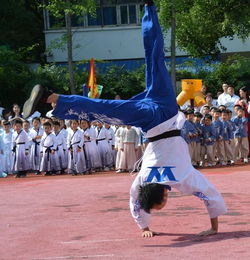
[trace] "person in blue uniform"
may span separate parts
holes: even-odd
[[[131,214],[141,230],[143,237],[151,237],[155,234],[149,227],[149,209],[143,206],[149,203],[142,203],[141,197],[151,200],[150,209],[161,209],[166,203],[166,199],[168,190],[165,188],[155,206],[150,197],[144,196],[148,191],[144,192],[144,188],[151,190],[152,184],[158,184],[155,188],[162,191],[162,187],[175,188],[186,194],[192,194],[202,200],[205,204],[207,208],[211,222],[211,228],[201,233],[201,235],[210,235],[218,233],[218,216],[226,213],[227,210],[223,198],[213,185],[199,172],[193,168],[189,154],[188,147],[184,140],[180,135],[180,131],[185,121],[183,113],[179,112],[174,91],[172,86],[171,79],[165,65],[164,58],[164,46],[163,37],[154,5],[152,1],[145,1],[145,13],[142,22],[142,29],[145,52],[146,70],[146,87],[145,91],[128,100],[113,100],[91,99],[74,95],[70,96],[60,95],[54,93],[49,96],[46,92],[42,94],[41,86],[36,86],[33,90],[30,99],[25,102],[24,109],[24,115],[27,116],[34,108],[34,103],[38,104],[40,100],[47,100],[48,103],[56,102],[57,104],[53,112],[54,116],[65,119],[82,119],[90,121],[95,120],[100,120],[106,123],[117,125],[132,125],[141,128],[149,142],[144,154],[141,168],[132,185],[130,192],[130,206]]]

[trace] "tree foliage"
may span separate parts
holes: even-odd
[[[28,62],[41,61],[42,57],[41,55],[44,51],[43,19],[42,11],[39,7],[39,1],[25,0],[0,0],[0,32],[1,30],[0,39],[0,46],[3,45],[7,46],[16,51],[21,52],[26,55],[21,56]]]
[[[163,26],[167,31],[170,27],[171,11],[172,4],[174,5],[176,12],[176,38],[178,45],[178,47],[194,56],[204,56],[208,55],[217,56],[221,51],[225,49],[221,41],[221,37],[226,37],[231,39],[236,36],[244,40],[250,35],[250,5],[248,0],[170,0],[158,0],[157,2],[160,8],[160,19]]]

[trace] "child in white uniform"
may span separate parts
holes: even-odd
[[[14,119],[14,132],[12,138],[12,146],[13,162],[12,171],[17,174],[16,175],[17,178],[22,177],[26,177],[27,171],[28,171],[30,166],[28,162],[27,158],[29,154],[29,150],[30,140],[27,134],[22,128],[22,122],[20,119],[16,119],[15,121]]]
[[[30,136],[32,141],[31,144],[30,154],[31,164],[31,168],[36,174],[40,174],[40,151],[40,145],[41,139],[43,135],[43,131],[41,127],[40,126],[40,118],[36,117],[32,119],[32,123],[33,127],[30,131]]]
[[[68,172],[72,174],[73,175],[84,174],[86,171],[86,162],[84,153],[83,149],[84,143],[83,132],[78,129],[79,125],[78,121],[76,120],[71,120],[70,124],[71,128],[72,131],[69,132],[67,141],[68,155]]]
[[[3,133],[2,135],[4,148],[3,151],[3,171],[8,174],[12,174],[12,163],[13,159],[12,152],[12,136],[11,125],[9,121],[3,121]]]
[[[54,175],[60,169],[58,164],[58,160],[56,152],[57,148],[57,144],[55,135],[52,132],[52,127],[51,123],[47,122],[46,121],[43,125],[43,127],[44,133],[41,140],[41,158],[40,171],[45,173],[46,176],[50,175]]]

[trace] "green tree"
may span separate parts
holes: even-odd
[[[42,10],[39,7],[39,1],[27,0],[21,0],[17,1],[13,0],[0,0],[0,46],[3,45],[7,46],[16,51],[26,54],[21,57],[26,61],[30,62],[39,61],[44,60],[42,54],[44,51],[43,19]]]
[[[217,56],[221,51],[225,49],[221,42],[222,37],[232,38],[237,36],[243,40],[249,36],[250,32],[250,5],[248,0],[175,0],[176,38],[178,47],[194,56],[198,56],[200,57],[208,55]],[[171,5],[172,1],[166,0],[158,0],[157,2],[160,8],[160,19],[163,26],[167,31],[169,29],[171,17]]]
[[[66,33],[64,37],[65,39],[66,37],[67,47],[67,53],[69,74],[69,78],[71,94],[75,94],[76,93],[76,89],[74,75],[73,55],[72,30],[71,21],[73,16],[77,17],[78,16],[82,16],[87,13],[94,13],[95,9],[95,0],[73,0],[75,1],[67,0],[51,0],[44,4],[43,7],[48,10],[50,14],[59,19],[64,19],[65,17],[66,27]]]

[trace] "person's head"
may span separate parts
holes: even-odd
[[[218,97],[223,93],[220,91],[218,91],[216,95],[218,99]]]
[[[59,132],[61,128],[60,127],[60,123],[57,121],[53,121],[53,128],[55,133],[59,133]]]
[[[4,120],[3,122],[2,120],[2,126],[4,131],[7,133],[10,131],[11,125],[9,121]]]
[[[210,110],[210,114],[213,116],[214,111],[218,109],[217,107],[211,107]]]
[[[224,93],[227,93],[228,85],[229,84],[224,83],[223,85],[222,83],[222,88]]]
[[[78,128],[79,124],[78,120],[70,120],[70,126],[73,131],[76,131]]]
[[[19,133],[21,131],[22,127],[22,122],[23,124],[22,120],[18,119],[14,120],[13,126],[14,130],[18,132]]]
[[[203,94],[204,95],[206,95],[207,88],[204,84],[203,86],[202,84],[201,91]]]
[[[106,129],[109,129],[110,128],[110,124],[104,123],[106,124],[104,124]]]
[[[185,112],[186,116],[186,119],[189,121],[193,121],[194,117],[194,111],[190,109],[189,109]]]
[[[19,116],[20,114],[20,110],[21,112],[20,106],[17,104],[13,104],[13,107],[12,108],[15,115]]]
[[[218,108],[220,109],[218,110],[222,110],[221,111],[226,109],[226,106],[222,105],[221,104]]]
[[[121,100],[121,99],[120,95],[116,94],[118,95],[115,95],[114,99],[117,100]]]
[[[54,102],[51,103],[52,109],[55,109],[56,105],[56,103]]]
[[[202,115],[200,112],[196,112],[195,114],[194,112],[194,122],[196,123],[200,123],[201,120],[203,116]]]
[[[62,128],[66,128],[65,123],[66,122],[62,119],[57,120],[59,121],[61,129]]]
[[[2,117],[6,120],[8,120],[8,119],[12,114],[11,110],[9,109],[4,109],[2,113]]]
[[[98,128],[102,128],[103,127],[103,123],[101,121],[97,121],[97,126]]]
[[[229,117],[228,110],[224,109],[226,110],[222,110],[221,113],[221,119],[224,121],[228,121]]]
[[[235,114],[237,114],[238,109],[242,108],[241,107],[240,105],[236,105],[235,104],[234,109]]]
[[[212,94],[211,93],[207,93],[206,97],[205,98],[206,104],[207,104],[211,105],[212,103],[212,99],[213,101],[212,96]]]
[[[87,130],[85,129],[89,128],[89,124],[88,121],[84,120],[80,120],[80,128],[84,130]]]
[[[203,106],[201,113],[204,115],[209,114],[210,110],[210,107],[205,105],[206,106]]]
[[[239,93],[240,99],[246,99],[248,102],[249,97],[248,96],[248,90],[246,86],[240,88]]]
[[[51,133],[52,127],[51,123],[47,121],[47,123],[46,121],[43,125],[43,129],[44,131],[47,135]]]
[[[211,125],[212,120],[212,116],[210,114],[206,114],[204,117],[204,124],[207,126]]]
[[[236,113],[237,117],[241,118],[244,117],[244,111],[242,107],[240,107],[237,111]]]
[[[213,111],[213,116],[214,120],[217,120],[215,121],[219,120],[219,119],[221,115],[221,113],[219,109],[217,108],[216,107]]]
[[[234,87],[230,85],[229,87],[228,85],[227,92],[230,96],[232,96],[234,95]]]
[[[139,191],[139,195],[138,199],[141,207],[143,209],[148,213],[150,213],[151,209],[152,209],[160,210],[166,205],[168,197],[168,190],[165,185],[160,184],[156,183],[151,183],[140,187]]]
[[[23,128],[27,133],[29,131],[30,127],[30,122],[28,120],[24,120],[26,121],[23,121]]]
[[[127,130],[128,129],[131,129],[132,126],[130,125],[126,125]]]
[[[38,129],[40,126],[41,122],[39,117],[36,117],[32,119],[32,124],[35,129]]]

